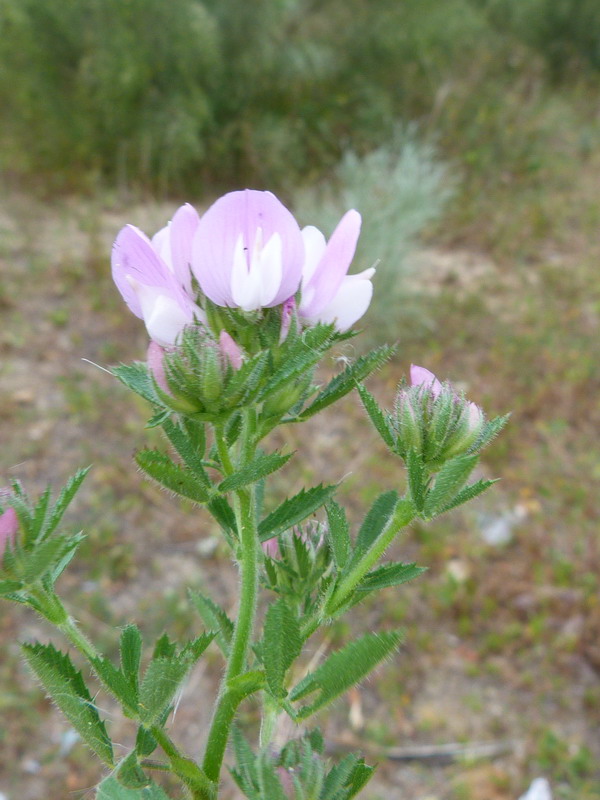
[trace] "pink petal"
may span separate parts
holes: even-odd
[[[324,253],[311,278],[306,282],[306,295],[302,298],[300,308],[302,316],[313,317],[318,314],[329,305],[336,295],[349,268],[354,255],[361,226],[361,215],[355,210],[350,210],[341,219],[328,242]]]
[[[433,373],[423,367],[411,365],[410,371],[411,385],[414,386],[418,386],[422,385],[431,390],[433,397],[436,398],[442,391],[442,385]]]
[[[114,281],[131,311],[137,316],[142,318],[142,311],[139,298],[126,276],[130,276],[143,285],[157,287],[171,288],[173,284],[173,278],[167,266],[154,249],[150,241],[143,232],[131,225],[127,225],[119,233],[114,243],[112,251],[112,273]]]
[[[8,507],[0,516],[0,557],[2,556],[8,543],[12,544],[18,530],[19,524],[16,512],[13,507]]]
[[[194,235],[199,223],[199,217],[197,212],[189,203],[180,207],[175,214],[169,227],[170,235],[171,254],[173,271],[179,283],[191,297],[192,294],[191,277],[192,246]]]
[[[232,293],[232,274],[236,245],[240,236],[242,237],[242,248],[247,260],[251,256],[260,229],[263,243],[267,244],[275,233],[281,238],[281,258],[282,272],[279,287],[268,306],[278,305],[295,293],[300,282],[304,255],[304,247],[300,230],[295,219],[272,193],[253,190],[244,190],[227,194],[216,201],[201,218],[194,237],[192,252],[192,269],[204,293],[216,304],[224,306],[236,305]]]

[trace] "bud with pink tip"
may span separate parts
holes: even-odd
[[[0,515],[0,558],[2,557],[7,547],[13,544],[19,527],[19,521],[15,509],[9,505]],[[0,499],[4,496],[10,496],[10,492],[5,488],[0,491]]]

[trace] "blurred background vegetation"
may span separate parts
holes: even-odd
[[[77,513],[90,538],[65,588],[91,627],[107,617],[117,625],[160,606],[155,626],[192,627],[182,586],[196,580],[227,596],[226,560],[211,532],[199,543],[195,516],[139,483],[129,451],[144,441],[143,412],[103,374],[81,364],[81,355],[103,364],[143,357],[146,335],[110,285],[108,257],[111,240],[127,221],[153,234],[185,199],[203,207],[220,192],[249,185],[278,193],[301,219],[330,231],[345,209],[355,205],[365,217],[356,270],[379,261],[374,302],[365,320],[365,343],[399,339],[399,356],[371,387],[387,403],[411,360],[461,384],[491,415],[513,410],[511,425],[486,458],[486,471],[504,479],[472,514],[452,516],[431,530],[415,529],[395,555],[430,565],[427,577],[368,612],[361,624],[403,620],[411,634],[405,652],[379,680],[337,710],[328,733],[333,741],[353,727],[383,766],[367,800],[433,797],[439,800],[514,800],[538,773],[549,776],[557,800],[589,800],[600,796],[600,649],[598,454],[600,364],[600,4],[593,0],[65,0],[4,0],[0,6],[0,316],[0,427],[3,452],[0,485],[17,476],[33,490],[92,460],[97,463]],[[28,616],[6,613],[0,617],[0,639],[8,645],[0,670],[0,751],[0,796],[61,799],[98,778],[83,748],[65,743],[65,728],[20,667],[16,640],[38,632]],[[397,469],[376,446],[353,403],[297,442],[300,479],[339,480],[347,473],[348,501],[356,519],[376,492],[396,480]],[[512,743],[507,755],[492,762],[436,766],[395,764],[381,755],[389,745],[501,739]],[[178,714],[193,743],[200,722]]]

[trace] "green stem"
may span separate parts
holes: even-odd
[[[397,504],[395,513],[386,527],[370,548],[344,578],[325,604],[325,614],[332,615],[346,601],[363,578],[379,560],[400,530],[407,525],[414,519],[416,512],[412,504],[402,499]]]
[[[241,583],[240,604],[225,675],[222,682],[208,738],[203,765],[204,772],[211,781],[218,782],[227,743],[236,708],[243,698],[238,696],[238,692],[232,692],[231,684],[244,670],[251,637],[256,607],[258,582],[258,553],[259,541],[254,511],[253,497],[251,491],[241,490],[236,493],[235,511],[240,539]]]

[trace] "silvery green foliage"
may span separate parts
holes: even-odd
[[[349,150],[335,170],[333,180],[300,193],[295,204],[300,218],[318,218],[324,230],[330,231],[338,220],[342,209],[360,208],[363,219],[363,225],[354,263],[358,271],[376,264],[377,270],[374,280],[376,289],[367,319],[377,319],[376,332],[374,324],[366,329],[370,338],[380,340],[397,337],[403,323],[416,321],[408,300],[416,296],[419,290],[412,278],[411,257],[420,246],[420,238],[428,225],[440,217],[455,192],[456,180],[449,166],[440,159],[434,145],[423,140],[414,126],[398,129],[392,142],[362,157]]]

